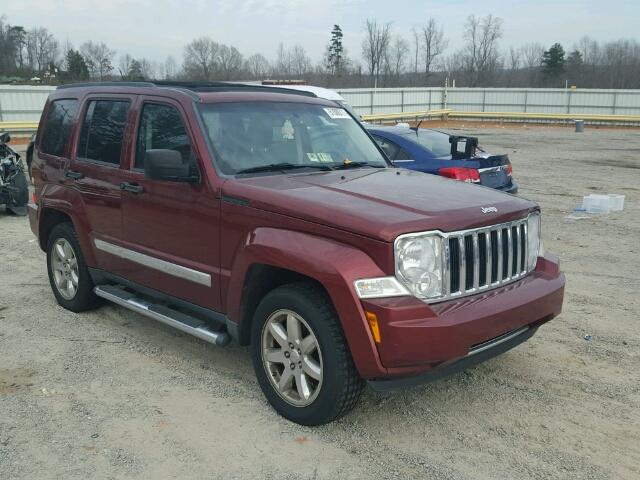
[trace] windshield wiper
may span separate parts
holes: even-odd
[[[244,169],[237,171],[236,174],[240,174],[257,173],[262,172],[291,170],[305,168],[309,168],[325,170],[330,170],[330,167],[323,165],[296,164],[288,163],[275,163],[272,164],[257,166]]]
[[[381,168],[385,168],[385,165],[380,165],[372,164],[368,162],[364,161],[349,161],[333,167],[336,170],[354,168],[366,167]]]

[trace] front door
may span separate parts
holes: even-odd
[[[122,191],[122,217],[123,239],[119,253],[129,261],[125,272],[121,272],[126,278],[139,284],[216,311],[220,311],[219,256],[220,201],[214,193],[203,173],[200,162],[203,157],[195,150],[192,131],[180,104],[161,98],[148,97],[141,100],[135,135],[135,149],[132,149],[126,189]],[[171,149],[180,152],[184,163],[188,163],[194,174],[200,176],[199,183],[188,183],[151,180],[144,175],[145,152],[150,149]]]

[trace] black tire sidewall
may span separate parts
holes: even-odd
[[[334,313],[332,319],[328,319],[326,314],[310,299],[285,285],[270,292],[261,302],[256,310],[252,324],[251,353],[255,372],[262,390],[270,403],[281,415],[297,423],[305,425],[319,425],[335,418],[337,406],[346,380],[342,358],[345,352],[337,344],[327,321],[338,321]],[[290,404],[280,397],[271,383],[262,361],[262,333],[264,325],[271,314],[280,309],[288,309],[303,317],[315,334],[322,356],[323,380],[321,389],[313,403],[305,407],[298,407]]]
[[[19,207],[27,204],[29,198],[28,183],[24,171],[19,171],[12,181],[14,187],[19,189],[19,193],[12,198],[13,202],[13,206]]]
[[[57,301],[62,307],[71,311],[80,312],[92,308],[95,304],[97,298],[93,292],[94,285],[85,262],[83,254],[72,225],[69,223],[62,223],[55,226],[51,232],[48,239],[46,252],[47,256],[47,270],[50,283],[52,290]],[[59,238],[63,238],[69,242],[75,254],[78,264],[78,289],[74,298],[69,300],[64,298],[59,292],[54,280],[51,263],[52,257],[52,247]]]

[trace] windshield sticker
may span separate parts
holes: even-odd
[[[306,154],[309,160],[309,161],[314,162],[319,162],[318,156],[314,153],[308,153]]]
[[[286,120],[283,125],[281,129],[282,134],[282,138],[286,140],[293,140],[294,138],[295,132],[294,128],[292,124],[289,120]]]
[[[317,156],[320,162],[329,163],[333,163],[333,161],[332,156],[328,153],[317,153]]]
[[[330,118],[335,119],[349,119],[351,118],[349,114],[344,109],[338,108],[324,108],[324,110]]]

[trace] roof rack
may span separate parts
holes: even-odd
[[[171,88],[190,91],[191,92],[212,92],[245,91],[279,93],[305,96],[310,97],[317,97],[312,92],[289,89],[285,87],[277,87],[228,82],[206,82],[184,81],[156,81],[152,82],[138,81],[101,81],[99,82],[88,82],[74,83],[58,86],[57,89],[62,89],[88,87],[132,87]]]

